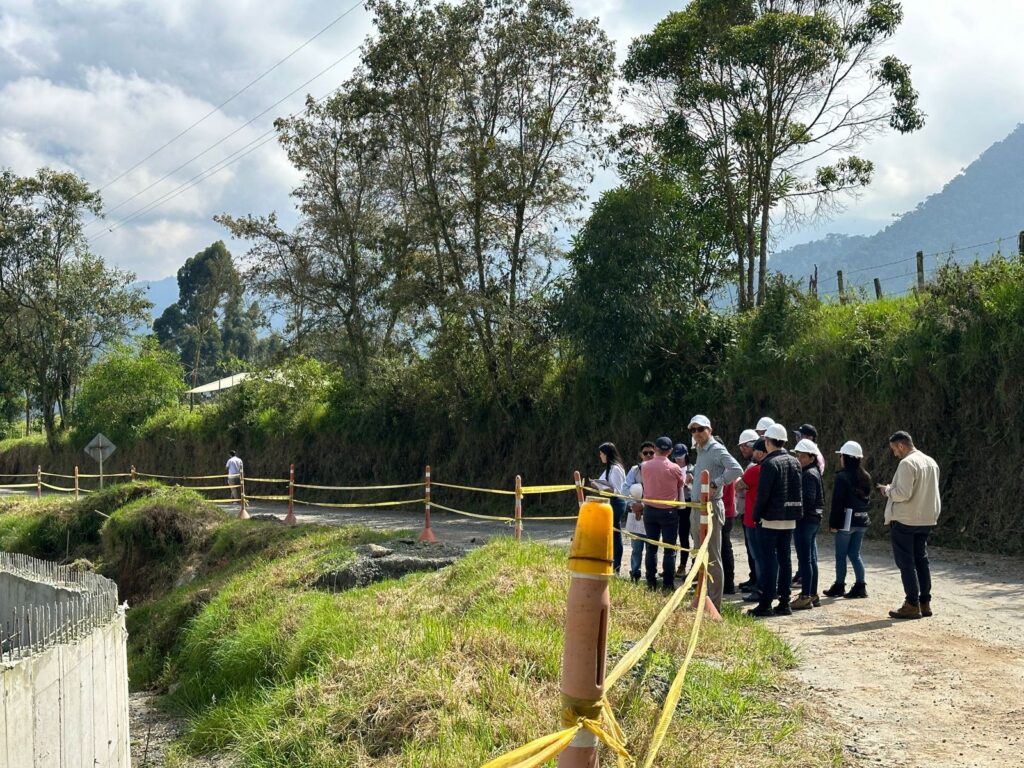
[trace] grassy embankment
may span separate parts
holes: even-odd
[[[89,557],[101,571],[121,581],[135,605],[128,613],[132,685],[167,690],[165,702],[190,717],[188,735],[172,750],[171,765],[184,764],[188,753],[234,752],[245,766],[472,766],[555,727],[566,575],[564,550],[507,541],[480,548],[450,568],[332,595],[311,587],[319,574],[352,556],[353,545],[383,538],[367,530],[237,522],[186,492],[145,486],[119,486],[77,504],[55,500],[0,501],[0,548],[49,557]],[[784,672],[794,663],[792,652],[769,630],[729,611],[725,623],[708,624],[659,765],[839,765],[839,750],[800,703]],[[636,752],[643,754],[661,698],[683,654],[692,615],[676,615],[635,676],[625,679],[610,697]],[[609,652],[617,656],[649,626],[663,598],[621,581],[614,581]]]

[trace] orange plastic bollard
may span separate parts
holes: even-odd
[[[244,478],[244,469],[239,474],[239,512],[238,519],[243,520],[247,520],[251,518],[246,508]]]
[[[431,509],[431,470],[429,464],[425,468],[425,483],[424,487],[425,497],[425,513],[424,528],[419,537],[419,541],[434,543],[439,542],[431,527],[430,511]]]
[[[604,695],[608,616],[610,609],[609,581],[613,564],[612,509],[607,500],[600,497],[587,497],[581,507],[570,549],[569,564],[571,579],[567,600],[564,649],[562,661],[561,695],[562,725],[569,728],[581,715],[600,720],[600,703]],[[558,758],[558,768],[598,768],[598,739],[591,731],[581,729]]]
[[[576,487],[576,492],[578,504],[582,506],[584,502],[584,488],[580,472],[578,470],[574,472],[574,483]]]
[[[705,505],[700,514],[700,544],[702,545],[708,534],[712,514],[710,489],[711,481],[709,472],[705,469],[701,475],[701,502]],[[690,607],[696,609],[699,594],[706,575],[706,569],[702,564],[695,585],[695,595]],[[712,602],[710,597],[705,595],[705,612],[708,618],[720,621],[722,617]]]
[[[294,481],[295,479],[294,464],[291,463],[289,473],[288,500],[288,511],[284,522],[289,525],[294,525],[298,523],[294,512],[294,494],[295,488]]]
[[[515,527],[515,539],[517,542],[521,541],[523,528],[522,515],[522,502],[523,498],[522,487],[522,480],[520,475],[515,476],[515,505],[514,509]]]

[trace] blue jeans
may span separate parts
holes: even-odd
[[[644,542],[638,539],[632,539],[631,544],[632,548],[630,562],[630,576],[635,581],[639,580],[641,573],[641,567],[643,560],[644,546]]]
[[[792,578],[791,544],[793,536],[793,529],[782,530],[759,527],[757,536],[761,545],[762,561],[763,566],[759,586],[761,594],[761,604],[768,605],[777,596],[781,604],[789,604]]]
[[[837,531],[835,539],[836,569],[836,583],[845,584],[847,569],[846,561],[848,557],[853,566],[856,582],[865,583],[865,570],[860,554],[861,545],[867,529],[863,527],[851,527],[850,531]]]
[[[755,584],[758,584],[760,568],[759,561],[761,556],[757,536],[758,528],[743,527],[744,540],[748,558],[749,576],[749,580]]]
[[[609,499],[613,514],[613,570],[617,574],[620,570],[623,554],[623,538],[620,531],[624,525],[626,506],[625,500],[616,498]]]
[[[817,517],[805,517],[798,521],[794,534],[794,538],[799,570],[802,575],[800,595],[805,596],[816,595],[818,591],[818,564],[816,538],[820,525],[821,519]]]
[[[653,541],[662,541],[667,544],[677,545],[679,526],[679,512],[675,509],[662,509],[644,505],[643,518],[647,538]],[[657,556],[658,546],[647,543],[645,557],[646,578],[648,585],[655,586],[657,582]],[[663,580],[665,588],[674,588],[676,550],[666,547],[663,560]]]

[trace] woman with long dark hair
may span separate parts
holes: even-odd
[[[835,476],[829,520],[830,529],[835,535],[836,575],[834,584],[822,594],[830,597],[867,598],[864,564],[860,555],[861,545],[870,521],[867,509],[872,487],[871,476],[862,466],[864,454],[859,442],[847,441],[838,452],[842,469]],[[844,591],[848,559],[852,565],[855,576],[855,583],[849,591]]]
[[[622,490],[625,480],[625,472],[618,449],[612,442],[605,442],[599,446],[599,458],[603,466],[602,471],[598,477],[590,480],[590,485],[597,490],[615,494],[628,495],[629,489]],[[626,509],[626,502],[623,498],[609,497],[613,512],[613,570],[617,575],[620,569],[623,553],[623,544],[621,530],[624,523],[624,517]]]

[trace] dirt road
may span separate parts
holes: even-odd
[[[934,617],[904,623],[888,619],[888,611],[904,601],[900,579],[886,542],[868,542],[864,554],[870,598],[864,600],[824,599],[822,607],[766,621],[794,645],[801,660],[795,676],[807,686],[823,717],[841,729],[850,765],[1004,768],[1024,763],[1024,560],[931,548]],[[480,544],[492,535],[510,533],[508,526],[438,514],[432,524],[440,539]],[[299,517],[307,522],[358,522],[379,527],[419,527],[422,521],[415,514],[320,512]],[[555,544],[568,544],[572,522],[526,522],[526,536]],[[831,535],[819,536],[822,591],[832,583],[835,571]],[[734,538],[734,551],[742,561],[742,542]]]

